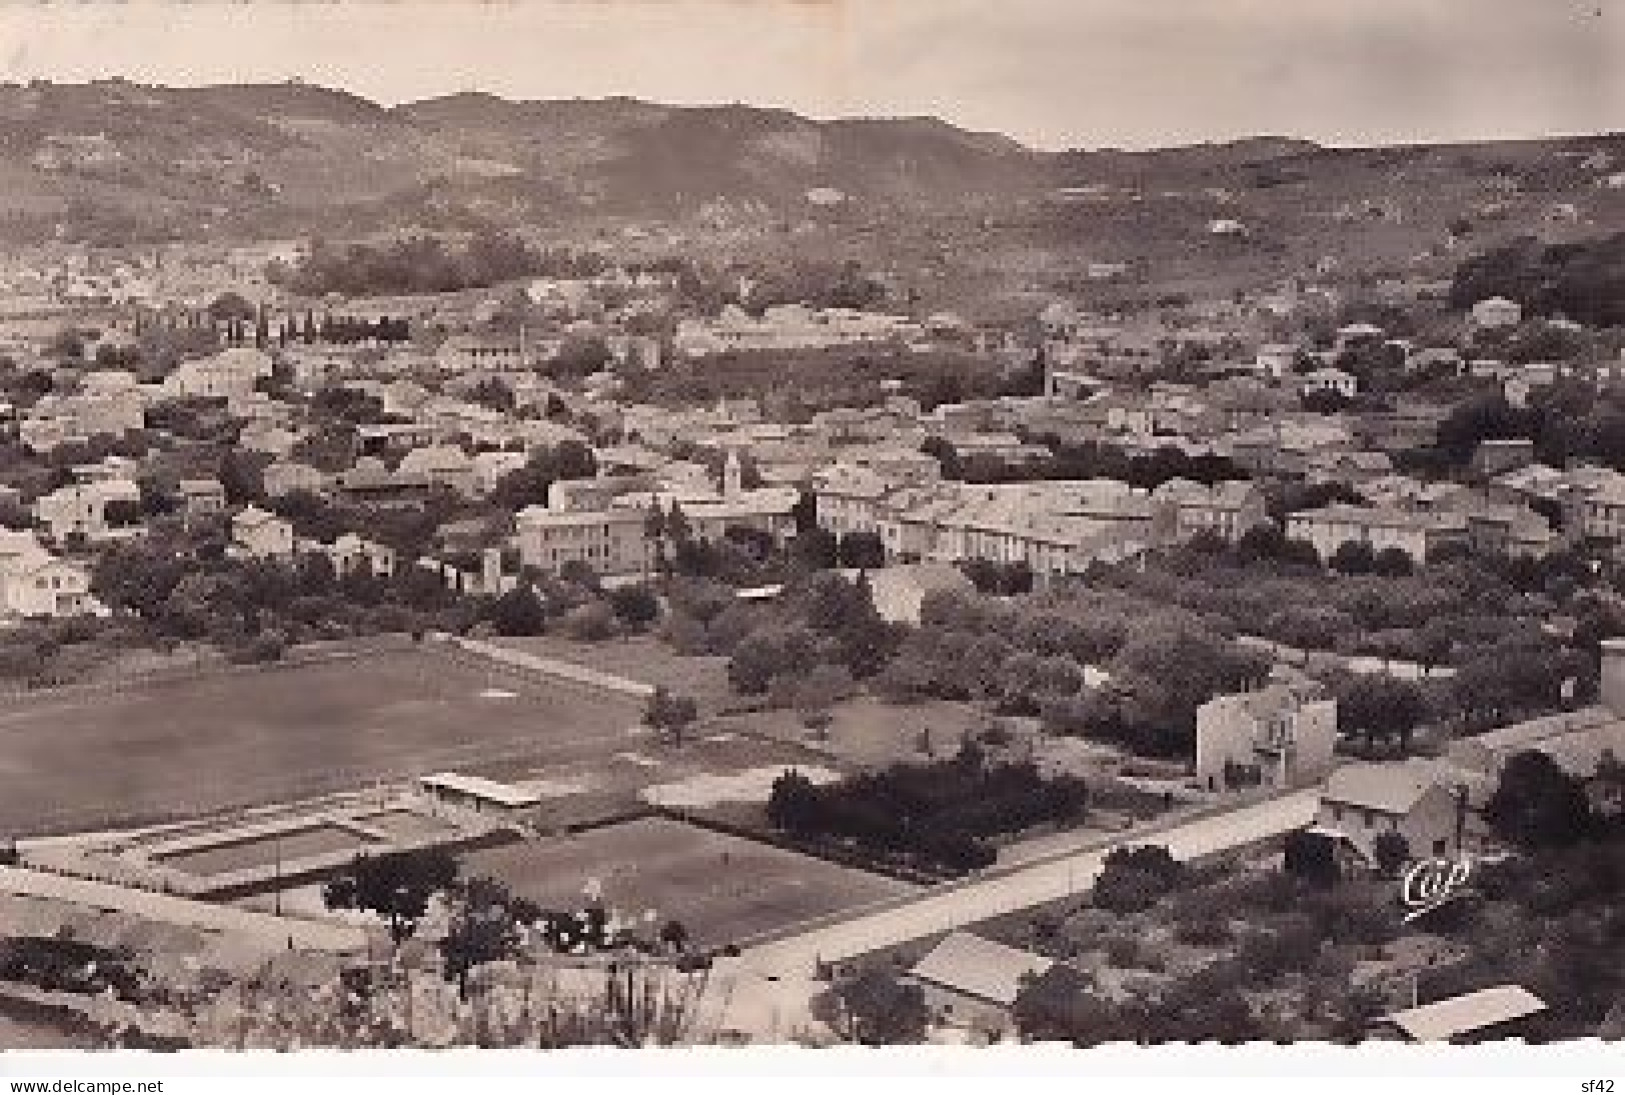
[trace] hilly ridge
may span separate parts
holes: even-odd
[[[341,223],[347,213],[367,227],[391,203],[403,222],[414,217],[413,198],[429,188],[454,204],[460,187],[476,199],[492,180],[519,180],[508,189],[553,218],[585,210],[633,215],[680,215],[715,199],[793,207],[811,187],[828,187],[873,200],[952,206],[966,200],[1031,193],[1042,183],[1044,158],[1007,139],[970,134],[934,120],[818,122],[784,111],[741,106],[669,107],[627,99],[520,102],[467,93],[387,108],[348,93],[301,84],[243,85],[177,89],[104,81],[83,85],[0,86],[0,169],[8,185],[0,209],[14,221],[27,210],[64,215],[75,198],[102,205],[104,215],[169,215],[230,233],[270,230],[307,218]]]
[[[1620,134],[1378,148],[1329,147],[1289,136],[1267,136],[1165,149],[1038,152],[1002,135],[971,132],[934,118],[811,119],[787,110],[743,105],[671,106],[628,98],[517,101],[472,91],[389,107],[347,92],[299,83],[167,88],[110,80],[86,84],[0,85],[0,237],[14,242],[63,237],[113,243],[164,238],[353,237],[388,231],[528,226],[569,243],[640,224],[676,226],[685,247],[729,259],[747,247],[763,254],[819,253],[891,266],[914,281],[978,285],[941,294],[954,301],[994,284],[1019,292],[1065,289],[1093,264],[1128,263],[1136,292],[1213,282],[1269,283],[1333,261],[1344,271],[1436,277],[1468,254],[1524,232],[1555,242],[1625,229],[1625,137]],[[1208,229],[1221,219],[1246,226],[1240,236],[1218,239]],[[832,206],[808,202],[817,190],[851,199]]]

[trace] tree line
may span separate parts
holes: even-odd
[[[1045,778],[1031,762],[989,763],[980,748],[968,740],[953,758],[932,763],[897,764],[878,772],[857,775],[833,784],[818,785],[793,770],[782,775],[774,782],[767,806],[770,823],[794,837],[851,841],[867,852],[898,857],[928,868],[958,873],[989,866],[997,859],[993,839],[1045,823],[1070,824],[1083,816],[1089,799],[1085,781],[1069,776]]]
[[[444,293],[487,287],[515,279],[542,276],[590,276],[602,272],[607,263],[599,256],[556,249],[540,250],[518,236],[496,231],[483,231],[458,246],[436,236],[415,236],[387,242],[338,244],[318,241],[303,260],[293,265],[274,261],[266,272],[271,282],[301,296],[321,296],[331,293],[353,296]]]

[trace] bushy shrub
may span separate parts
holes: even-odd
[[[1176,928],[1176,937],[1180,942],[1190,946],[1207,947],[1218,947],[1229,943],[1234,936],[1228,921],[1221,916],[1210,915],[1199,919],[1183,922]]]
[[[1119,847],[1108,854],[1093,892],[1093,901],[1099,907],[1120,913],[1138,912],[1149,908],[1185,881],[1185,870],[1163,846],[1144,846],[1135,848]]]
[[[564,635],[577,641],[590,642],[604,641],[615,636],[617,632],[615,616],[608,604],[602,601],[591,601],[572,610],[564,616],[559,625]]]
[[[838,783],[816,786],[799,773],[788,772],[775,781],[766,809],[772,824],[796,836],[846,838],[873,852],[911,857],[951,871],[968,871],[991,865],[997,856],[988,839],[1048,821],[1068,822],[1082,815],[1088,798],[1084,782],[1071,778],[1045,779],[1032,764],[998,764],[984,767],[977,749],[967,747],[952,759],[926,764],[899,764],[885,770],[851,777]]]
[[[659,619],[660,605],[658,598],[651,586],[640,584],[615,589],[609,592],[608,597],[615,616],[625,625],[634,630],[639,630]]]

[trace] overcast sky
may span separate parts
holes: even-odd
[[[476,88],[516,99],[628,95],[675,103],[746,102],[787,107],[816,116],[932,114],[971,128],[1002,131],[1039,147],[1144,147],[1268,133],[1355,144],[1625,130],[1625,0],[516,0],[512,2],[375,0],[185,4],[136,0],[68,6],[14,1],[0,6],[0,78],[74,80],[116,75],[147,83],[197,84],[299,77],[392,103]]]

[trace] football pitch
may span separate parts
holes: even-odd
[[[685,925],[695,942],[712,947],[742,942],[752,936],[860,905],[917,892],[917,887],[787,850],[668,819],[652,817],[603,827],[564,838],[521,842],[475,851],[462,857],[464,876],[494,878],[546,908],[557,910],[580,908],[591,892],[626,919],[648,922],[654,929],[669,918]]]
[[[102,690],[68,690],[0,701],[0,837],[63,832],[193,816],[244,806],[364,787],[374,782],[521,756],[539,765],[580,764],[625,748],[626,731],[641,720],[638,701],[573,683],[522,677],[432,648],[408,648]]]

